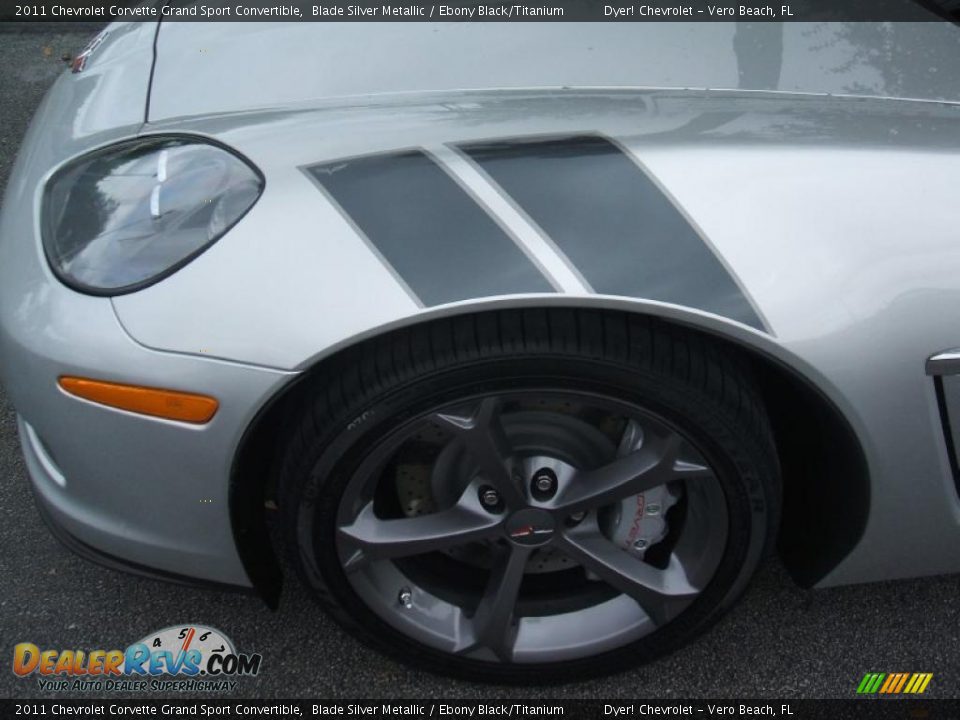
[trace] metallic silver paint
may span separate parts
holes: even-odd
[[[616,25],[594,25],[611,40],[602,47],[579,45],[566,61],[496,25],[480,26],[508,70],[513,53],[550,58],[557,72],[533,65],[515,78],[540,90],[482,88],[462,93],[464,67],[383,79],[363,70],[352,76],[302,73],[302,57],[314,57],[316,26],[175,23],[163,26],[149,125],[142,126],[153,33],[150,25],[115,26],[83,72],[58,79],[22,147],[0,219],[0,373],[21,419],[31,473],[40,500],[81,540],[117,555],[180,573],[246,585],[230,531],[226,502],[229,466],[241,434],[257,411],[291,375],[357,340],[429,318],[496,307],[559,305],[619,308],[659,316],[714,332],[775,358],[812,382],[842,410],[863,446],[871,474],[871,512],[863,541],[820,585],[960,571],[960,510],[925,360],[960,343],[960,259],[954,195],[960,176],[960,89],[944,58],[956,58],[957,32],[938,24],[861,30],[843,25],[786,26],[761,37],[729,24],[716,29],[656,24],[645,48],[663,59],[641,82],[697,87],[701,90],[543,89],[542,85],[624,85],[613,60],[636,47]],[[466,182],[561,283],[566,293],[495,297],[423,311],[298,167],[339,157],[496,138],[599,131],[631,151],[692,218],[767,318],[772,336],[708,313],[650,301],[591,295],[541,239],[474,174]],[[201,257],[153,287],[114,300],[81,296],[56,282],[43,259],[37,224],[40,188],[56,167],[85,151],[137,135],[172,131],[216,138],[248,156],[267,178],[266,192],[248,216]],[[213,393],[223,405],[213,423],[198,429],[110,410],[68,397],[55,388],[57,374],[67,373]],[[423,27],[399,23],[386,28],[337,26],[344,45],[373,33],[425,32]],[[65,488],[42,466],[38,437],[65,480]],[[266,42],[289,51],[258,54],[250,63],[251,43]],[[807,94],[823,92],[918,98],[913,100]],[[463,30],[445,30],[438,43],[460,41]],[[378,89],[400,94],[340,98]],[[560,30],[542,30],[543,44]]]
[[[413,93],[487,89],[654,87],[762,90],[960,100],[960,84],[954,71],[960,46],[956,29],[948,23],[598,23],[206,23],[162,23],[157,45],[159,55],[150,121],[314,103],[318,100],[389,93]]]
[[[239,585],[249,584],[235,548],[227,510],[229,470],[241,433],[261,403],[290,377],[289,373],[247,367],[234,363],[149,350],[133,341],[122,328],[108,299],[79,294],[56,282],[40,247],[39,208],[44,181],[64,162],[88,150],[136,134],[142,121],[150,59],[143,51],[152,41],[152,28],[136,23],[114,27],[82,73],[62,75],[46,98],[25,139],[7,189],[0,221],[0,373],[7,393],[18,412],[24,448],[37,500],[67,531],[85,543],[119,557],[172,572]],[[221,399],[221,410],[211,423],[201,428],[124,413],[69,396],[56,386],[61,373],[157,386],[202,389]]]
[[[1,339],[5,388],[18,412],[35,495],[54,519],[75,537],[110,554],[183,575],[242,585],[249,584],[235,549],[228,511],[230,468],[243,428],[250,422],[259,403],[287,380],[287,373],[245,367],[237,364],[150,351],[131,341],[116,321],[107,299],[79,296],[72,291],[38,283],[33,291],[6,278],[0,300],[6,310],[12,292],[21,296],[13,312],[30,318],[29,323],[4,323]],[[61,391],[55,381],[62,374],[109,378],[121,382],[202,390],[221,399],[220,409],[212,422],[202,426],[152,419],[83,401]]]

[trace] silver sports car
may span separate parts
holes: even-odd
[[[0,374],[17,413],[23,449],[40,513],[68,547],[110,566],[176,581],[254,590],[275,606],[282,576],[299,578],[327,611],[360,639],[408,662],[467,677],[524,682],[581,677],[652,659],[701,634],[738,598],[766,553],[778,551],[797,583],[815,587],[960,571],[960,234],[955,193],[960,181],[960,31],[948,24],[198,23],[111,24],[55,83],[28,133],[6,195],[0,227]]]

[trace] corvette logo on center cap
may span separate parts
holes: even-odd
[[[536,528],[531,525],[526,525],[509,532],[510,537],[515,538],[525,537],[533,535],[548,535],[554,532],[553,528]]]
[[[518,511],[506,520],[504,530],[506,535],[512,542],[523,545],[540,545],[549,542],[554,534],[556,527],[554,518],[546,511],[535,508],[526,508]]]

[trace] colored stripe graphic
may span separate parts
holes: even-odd
[[[908,684],[909,689],[904,691],[913,694],[920,694],[924,692],[932,679],[932,673],[921,673],[915,675]]]
[[[891,686],[896,684],[899,679],[899,674],[893,673],[895,674],[890,674],[882,685],[879,691],[881,693],[886,693],[890,691]]]
[[[458,148],[480,167],[553,243],[598,293],[656,300],[704,310],[765,330],[762,320],[729,271],[686,216],[647,173],[610,140],[592,135],[548,139],[512,140],[465,145]]]
[[[924,693],[933,676],[933,673],[866,673],[862,679],[856,690],[857,694],[919,694]]]
[[[555,291],[546,278],[514,241],[472,197],[426,153],[417,150],[365,156],[305,168],[305,172],[314,180],[423,305],[429,306],[480,297],[519,293],[547,293]]]
[[[908,673],[902,673],[898,682],[892,692],[896,693],[900,693],[902,689],[908,678]]]

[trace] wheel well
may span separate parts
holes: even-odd
[[[769,355],[704,330],[683,325],[684,331],[705,335],[741,356],[755,374],[769,415],[783,475],[784,501],[778,548],[787,569],[798,584],[808,587],[817,583],[851,551],[863,534],[869,509],[869,476],[864,452],[850,424],[832,402],[808,380]],[[284,572],[272,547],[276,529],[271,515],[279,438],[293,430],[289,408],[294,396],[324,376],[348,347],[324,358],[291,381],[262,408],[246,430],[236,453],[231,474],[230,508],[234,539],[251,583],[272,609],[277,607]],[[647,316],[650,321],[682,327],[678,323]]]
[[[753,351],[745,351],[749,356],[758,380],[771,423],[781,467],[784,493],[778,549],[787,570],[799,585],[809,588],[819,582],[847,556],[859,542],[866,527],[870,501],[869,471],[862,447],[847,419],[814,385],[770,358]]]

